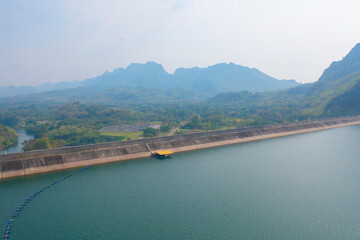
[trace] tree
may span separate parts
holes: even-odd
[[[169,132],[171,129],[170,125],[166,124],[167,125],[162,125],[160,128],[160,130],[162,133]]]
[[[193,116],[190,120],[191,121],[182,127],[185,129],[201,129],[201,121],[199,116],[197,115]]]
[[[158,131],[159,130],[150,127],[148,128],[146,128],[143,132],[143,136],[146,137],[153,137],[157,135]]]

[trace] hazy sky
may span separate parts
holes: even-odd
[[[317,80],[325,68],[333,61],[343,58],[360,39],[360,0],[193,0],[65,0],[61,1],[37,0],[0,0],[0,86],[9,85],[33,85],[48,82],[83,80],[101,74],[105,71],[127,66],[133,62],[155,61],[162,64],[168,72],[173,72],[177,67],[207,66],[222,62],[232,62],[242,65],[257,68],[267,74],[280,79],[295,79],[301,82],[311,82]]]

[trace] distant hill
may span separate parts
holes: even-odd
[[[83,83],[78,81],[73,81],[75,82],[61,82],[53,84],[49,83],[42,84],[34,87],[28,86],[21,86],[17,87],[13,86],[0,87],[0,98],[18,96],[22,96],[26,95],[39,93],[56,90],[61,90],[80,87],[81,86],[83,86]]]
[[[346,114],[338,110],[340,110],[339,106],[334,108],[329,105],[335,106],[337,99],[343,103],[345,108],[347,108],[347,104],[345,104],[343,95],[347,96],[346,98],[353,96],[354,90],[356,93],[357,86],[360,82],[360,44],[357,44],[342,60],[333,62],[323,73],[317,82],[313,83],[306,92],[304,96],[304,101],[312,101],[312,107],[317,108],[317,111],[321,111],[325,114],[336,115]]]
[[[330,100],[328,104],[326,106],[324,110],[326,114],[333,115],[348,115],[359,114],[360,112],[360,80],[357,84],[348,91]]]
[[[241,109],[263,115],[269,118],[276,116],[290,116],[288,120],[292,118],[301,118],[325,116],[336,116],[352,114],[360,114],[360,42],[340,61],[335,61],[324,71],[319,80],[313,83],[300,85],[286,90],[261,93],[242,92],[238,93],[223,93],[211,98],[207,102],[208,105],[218,106],[220,105],[227,106],[229,111],[233,108]]]
[[[198,68],[198,67],[186,69],[182,68],[176,70],[173,76],[177,87],[185,86],[196,91],[204,92],[213,94],[232,91],[232,92],[241,91],[259,92],[283,89],[285,89],[299,85],[295,80],[279,80],[269,76],[254,68],[249,68],[232,63],[228,64],[223,63],[211,66],[207,68]]]
[[[336,61],[331,64],[323,73],[317,82],[315,82],[307,92],[307,96],[319,96],[325,92],[330,91],[336,94],[338,89],[339,90],[345,91],[349,88],[355,85],[358,80],[357,77],[360,73],[360,42],[340,61]]]
[[[336,86],[338,94],[330,100],[327,103],[324,110],[325,113],[331,115],[352,114],[356,114],[360,113],[360,43],[358,43],[342,61],[338,62],[334,62],[324,73],[326,72],[327,76],[322,79],[323,85],[329,85],[329,82]]]
[[[193,68],[180,68],[176,70],[174,74],[170,74],[164,70],[163,66],[154,62],[148,62],[144,64],[133,63],[126,68],[118,68],[111,72],[106,72],[100,76],[82,81],[70,82],[63,82],[51,84],[50,83],[44,84],[34,87],[0,87],[0,97],[10,97],[41,93],[68,89],[85,88],[83,92],[85,95],[86,89],[95,88],[99,90],[119,88],[136,88],[159,89],[163,91],[180,92],[185,92],[197,96],[209,96],[223,92],[236,91],[243,91],[258,92],[290,88],[299,85],[295,80],[279,80],[269,76],[254,68],[249,68],[232,63],[228,64],[224,63],[218,64],[204,68],[195,67]]]

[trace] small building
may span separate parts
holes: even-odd
[[[167,158],[172,156],[173,152],[166,150],[160,150],[155,152],[154,151],[153,156],[160,158]]]

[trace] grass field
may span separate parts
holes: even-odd
[[[175,135],[182,134],[186,134],[195,133],[204,132],[204,130],[194,129],[178,129],[175,133]]]
[[[134,140],[139,139],[139,138],[142,134],[144,132],[101,132],[101,135],[108,136],[122,136],[126,139],[123,140]]]

